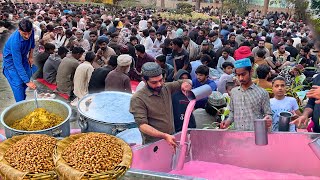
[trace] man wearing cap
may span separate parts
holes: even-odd
[[[34,33],[32,23],[28,20],[24,19],[19,22],[19,29],[14,32],[9,38],[4,47],[3,52],[3,74],[7,79],[13,92],[16,102],[20,101],[25,100],[26,96],[25,91],[27,87],[34,89],[37,87],[30,79],[32,75],[31,67],[33,63],[33,50],[35,46]]]
[[[95,52],[96,52],[96,57],[93,63],[93,67],[96,68],[101,67],[108,64],[108,62],[111,56],[116,55],[115,51],[110,47],[108,46],[109,40],[106,36],[100,36],[97,41],[97,44]]]
[[[83,38],[83,31],[79,29],[78,29],[75,34],[76,36],[76,40],[74,42],[74,46],[77,47],[82,47],[85,51],[89,51],[90,47],[90,44],[88,40]]]
[[[230,112],[228,119],[221,123],[221,128],[225,129],[229,127],[233,122],[235,130],[248,131],[254,131],[254,119],[265,119],[268,127],[270,127],[272,122],[271,114],[272,114],[270,105],[269,96],[268,92],[254,84],[251,79],[252,75],[252,66],[249,58],[245,58],[235,62],[235,72],[239,81],[241,85],[232,89],[231,92],[231,101],[229,106]]]
[[[64,30],[62,26],[57,26],[55,29],[56,33],[55,38],[55,42],[54,40],[56,48],[58,48],[62,46],[64,46],[62,45],[66,42],[67,38],[64,32]]]
[[[130,66],[133,58],[129,55],[128,54],[124,54],[117,57],[117,65],[116,69],[112,70],[107,76],[105,80],[105,90],[110,91],[119,91],[123,92],[132,93],[131,88],[130,79],[128,75],[128,74],[130,70]]]
[[[63,93],[69,94],[70,95],[70,99],[68,100],[73,100],[74,96],[73,91],[74,84],[73,83],[74,75],[76,70],[79,65],[79,61],[78,61],[82,56],[84,52],[85,52],[83,48],[79,47],[74,47],[72,51],[72,54],[69,58],[68,56],[62,59],[62,60],[58,68],[57,73],[56,79],[57,83],[57,91]]]
[[[169,83],[165,83],[162,74],[162,69],[157,63],[153,62],[146,62],[142,67],[142,74],[145,84],[145,86],[134,94],[131,99],[130,107],[130,111],[134,116],[135,120],[139,127],[139,128],[142,133],[144,141],[144,144],[154,142],[161,139],[165,139],[169,144],[171,146],[175,148],[176,146],[175,138],[171,135],[174,133],[174,122],[172,104],[172,94],[180,89],[184,94],[192,89],[191,80],[181,80]]]

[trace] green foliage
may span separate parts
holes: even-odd
[[[320,0],[311,0],[311,7],[310,5],[311,11],[312,9],[315,14],[319,14],[320,12]]]
[[[247,1],[242,0],[238,1],[240,0],[224,0],[223,2],[224,6],[223,10],[225,13],[225,10],[230,10],[231,12],[235,12],[240,15],[244,15],[247,11],[247,6],[248,8],[249,4]]]
[[[320,18],[316,19],[312,19],[311,22],[311,23],[315,29],[316,33],[319,34],[320,34]]]
[[[182,2],[181,3],[177,3],[177,8],[174,12],[174,13],[179,14],[185,14],[191,16],[191,12],[193,12],[193,6],[191,4]]]

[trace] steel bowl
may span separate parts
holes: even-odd
[[[27,100],[16,103],[6,108],[1,114],[1,124],[4,126],[6,138],[11,138],[12,136],[26,134],[46,134],[55,137],[65,137],[70,135],[70,124],[69,120],[71,115],[71,108],[69,105],[62,101],[54,99],[38,99],[38,103],[40,108],[44,108],[51,113],[57,114],[62,117],[64,121],[58,125],[47,129],[35,131],[26,131],[14,129],[10,127],[15,121],[20,119],[24,117],[35,109],[35,100]]]

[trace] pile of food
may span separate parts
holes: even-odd
[[[18,130],[30,131],[34,131],[47,129],[55,126],[63,122],[63,118],[55,114],[48,112],[46,109],[42,108],[37,108],[32,112],[27,115],[23,118],[16,121],[15,121],[11,127]]]
[[[117,138],[106,134],[100,133],[89,133],[77,139],[66,147],[62,153],[62,158],[66,161],[68,165],[82,172],[95,173],[99,173],[108,171],[113,169],[122,162],[123,155],[123,150],[120,143],[118,142]]]
[[[53,160],[53,156],[55,152],[56,144],[56,139],[52,137],[45,135],[36,134],[32,134],[27,136],[13,144],[6,152],[4,158],[12,167],[23,172],[42,173],[55,170],[55,165]]]

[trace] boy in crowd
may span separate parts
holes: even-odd
[[[187,97],[185,96],[181,90],[179,90],[172,95],[172,104],[174,119],[175,132],[180,132],[182,129],[183,124],[184,120],[185,117],[184,117],[189,101]],[[174,80],[176,81],[180,79],[191,79],[190,73],[185,70],[181,69],[177,72],[177,74]],[[196,123],[194,115],[191,112],[190,120],[188,126],[188,128],[196,128]]]
[[[231,82],[233,81],[233,77],[234,77],[232,73],[233,73],[234,66],[233,63],[229,62],[224,62],[222,65],[223,70],[224,72],[221,76],[218,83],[218,91],[223,94],[226,93],[226,84],[227,82]]]
[[[275,78],[274,78],[272,82],[272,90],[274,94],[274,98],[270,99],[270,104],[273,115],[272,130],[273,131],[279,131],[279,121],[280,113],[286,111],[291,112],[295,112],[293,113],[301,117],[301,112],[299,111],[299,107],[297,102],[295,98],[285,96],[286,92],[286,81],[283,77],[279,76]],[[290,126],[289,131],[294,132],[296,132],[296,128],[294,124],[290,124]]]
[[[192,82],[193,88],[196,88],[201,86],[205,84],[207,84],[211,87],[212,91],[216,91],[217,87],[214,81],[209,79],[208,80],[209,74],[209,69],[208,67],[204,65],[200,65],[196,70],[196,74],[197,78],[193,79]],[[204,108],[208,98],[205,98],[198,101],[197,102],[195,106],[195,109],[200,108]]]

